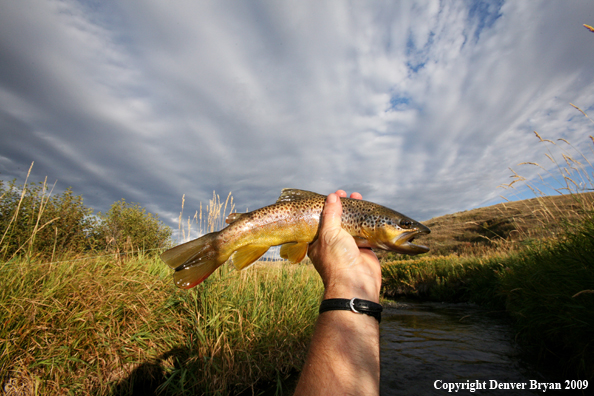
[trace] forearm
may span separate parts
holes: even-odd
[[[307,358],[296,390],[294,395],[379,395],[379,367],[380,363],[379,354],[379,322],[374,318],[367,315],[354,313],[350,311],[330,311],[320,314],[314,332]]]

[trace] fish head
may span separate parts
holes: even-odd
[[[422,224],[416,221],[394,211],[389,216],[381,215],[370,215],[368,219],[363,223],[362,228],[363,233],[370,247],[377,248],[404,254],[413,255],[425,253],[429,251],[428,247],[421,245],[414,244],[413,241],[417,236],[430,233],[430,229]]]

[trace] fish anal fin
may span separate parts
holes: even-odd
[[[283,202],[293,202],[308,199],[315,198],[319,198],[321,197],[325,199],[325,196],[320,194],[304,190],[284,188],[276,202],[278,203]]]
[[[244,213],[232,213],[227,216],[226,221],[227,224],[230,224],[238,220],[246,214]]]
[[[300,243],[288,243],[281,246],[280,253],[281,257],[288,260],[293,263],[298,263],[302,261],[305,257],[307,253],[308,249],[308,242],[302,242]]]
[[[260,258],[261,256],[267,252],[270,246],[252,245],[248,245],[239,249],[233,253],[232,257],[232,261],[234,265],[238,270],[242,270],[250,265]]]

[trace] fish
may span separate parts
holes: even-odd
[[[280,256],[294,263],[299,263],[306,257],[309,244],[315,241],[318,235],[319,223],[326,199],[325,195],[303,190],[285,188],[275,203],[247,213],[232,213],[225,219],[228,226],[219,231],[206,234],[198,238],[167,250],[160,257],[169,267],[175,270],[173,276],[175,285],[183,289],[189,289],[201,283],[219,267],[231,259],[236,269],[241,270],[251,265],[267,252],[270,247],[281,245]],[[418,222],[400,213],[386,207],[368,201],[349,198],[340,198],[343,210],[342,217],[342,227],[352,235],[359,247],[382,249],[410,255],[425,253],[430,250],[426,246],[413,244],[414,237],[430,233],[430,229]]]

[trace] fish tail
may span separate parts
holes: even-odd
[[[227,261],[229,255],[222,254],[217,247],[217,239],[220,232],[213,232],[191,241],[180,245],[166,251],[161,255],[161,259],[168,265],[176,270],[174,274],[174,281],[177,286],[184,289],[189,289],[199,284],[209,276],[220,266]]]

